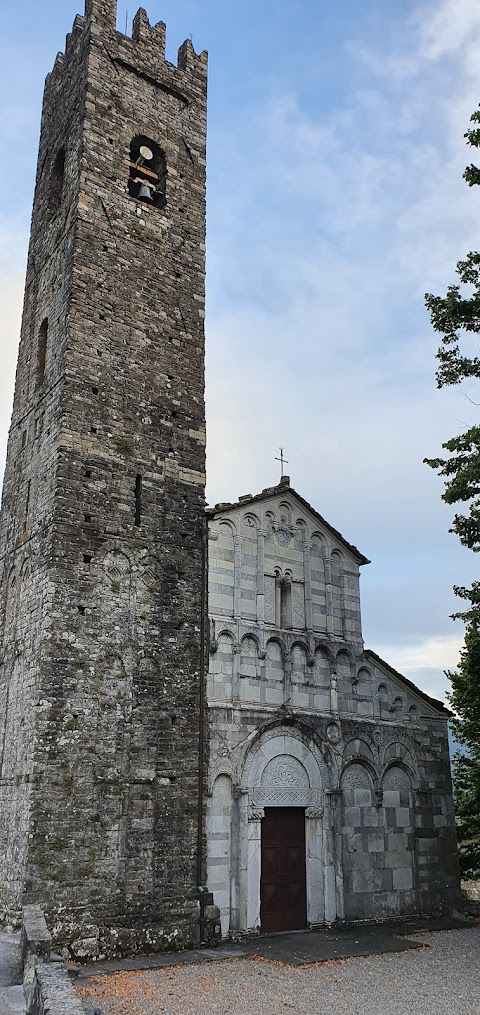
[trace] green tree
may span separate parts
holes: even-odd
[[[475,581],[470,588],[454,586],[454,591],[465,603],[465,608],[452,616],[465,621],[465,641],[457,670],[447,673],[453,687],[449,699],[456,716],[452,724],[457,741],[466,749],[466,754],[455,754],[453,768],[454,793],[461,869],[464,876],[480,878],[480,582]],[[480,361],[478,344],[480,333],[480,252],[471,252],[457,266],[458,283],[449,286],[444,297],[427,294],[425,298],[433,328],[442,335],[437,355],[438,365],[436,376],[438,388],[455,385],[472,378],[480,379]],[[454,515],[451,531],[456,533],[462,545],[476,552],[480,552],[480,425],[476,424],[442,445],[448,456],[424,460],[445,479],[443,499],[447,504],[464,506],[462,512]],[[473,113],[471,121],[474,125],[465,135],[468,145],[480,149],[480,109]],[[480,170],[472,163],[463,174],[469,186],[480,185]]]

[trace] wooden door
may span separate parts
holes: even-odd
[[[266,808],[261,830],[261,932],[266,933],[302,929],[307,926],[306,902],[305,812],[303,808]]]

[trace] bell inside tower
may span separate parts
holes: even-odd
[[[167,173],[165,156],[158,145],[152,140],[142,135],[138,135],[131,140],[130,149],[128,191],[130,196],[138,200],[160,208],[164,207],[166,203],[166,181]]]

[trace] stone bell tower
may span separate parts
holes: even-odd
[[[85,17],[78,17],[46,83],[17,376],[1,514],[0,801],[0,906],[3,917],[17,919],[22,902],[42,902],[57,939],[76,943],[77,953],[97,954],[194,940],[198,916],[199,773],[203,769],[199,749],[204,591],[204,327],[206,54],[196,55],[189,40],[180,47],[177,67],[165,61],[165,25],[151,26],[143,9],[135,16],[132,39],[116,32],[116,0],[86,0]]]

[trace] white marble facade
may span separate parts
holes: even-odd
[[[334,923],[360,904],[359,877],[343,891],[346,856],[344,769],[354,761],[363,766],[378,806],[382,790],[367,752],[376,750],[374,734],[391,747],[393,728],[400,744],[435,718],[444,718],[444,709],[412,686],[373,653],[364,651],[360,618],[359,567],[369,562],[282,480],[279,486],[209,511],[209,584],[210,660],[208,678],[208,701],[211,742],[207,818],[208,887],[221,911],[223,935],[260,931],[261,821],[267,807],[299,807],[305,810],[307,915],[309,926]],[[386,762],[391,766],[395,757],[412,786],[421,778],[402,761],[400,746]],[[399,857],[392,881],[407,881],[405,859]],[[404,908],[417,906],[405,887]],[[351,723],[358,722],[358,740],[352,738]],[[375,906],[373,890],[374,878],[368,904]],[[415,755],[414,745],[409,747],[409,758]]]

